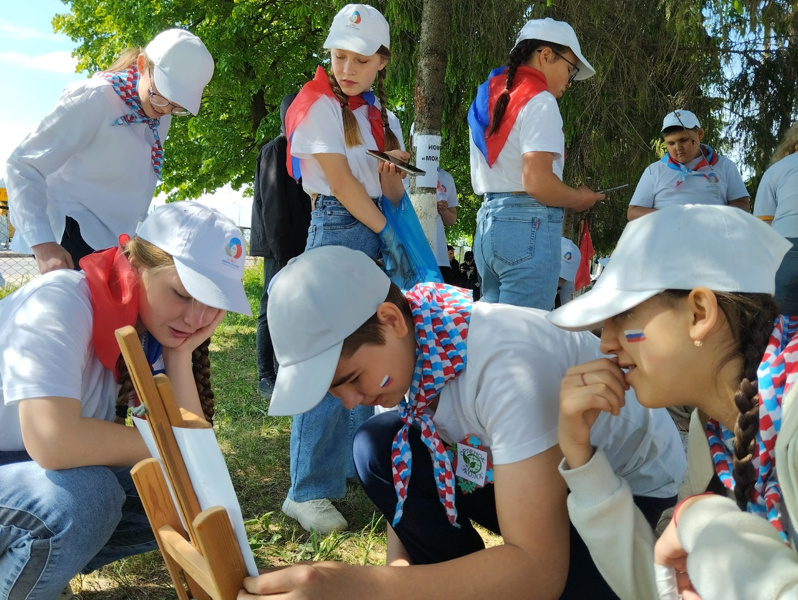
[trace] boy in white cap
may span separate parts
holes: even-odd
[[[183,29],[171,29],[160,33],[143,49],[131,48],[108,69],[87,80],[68,85],[55,107],[12,153],[7,163],[10,219],[17,231],[16,243],[23,241],[31,248],[41,273],[62,268],[79,268],[79,259],[93,251],[114,246],[120,234],[132,234],[137,223],[145,217],[161,174],[163,158],[163,144],[167,137],[172,117],[198,113],[203,90],[212,77],[214,65],[211,55],[198,37]]]
[[[91,254],[83,260],[84,272],[60,269],[33,280],[0,302],[0,472],[0,598],[56,598],[78,572],[88,573],[115,560],[157,548],[130,475],[130,467],[150,455],[137,429],[123,425],[131,399],[130,377],[121,358],[114,331],[126,325],[135,326],[154,372],[165,372],[171,379],[179,406],[196,414],[212,416],[207,377],[207,356],[194,359],[195,351],[209,338],[228,310],[252,314],[242,284],[245,256],[242,233],[228,218],[209,208],[193,202],[175,202],[158,208],[137,228],[135,237],[120,236],[120,246]]]
[[[603,583],[574,536],[570,548],[564,484],[555,471],[561,456],[556,444],[556,398],[560,380],[569,366],[599,355],[595,335],[565,333],[546,323],[543,311],[499,304],[473,303],[462,289],[441,284],[420,284],[403,294],[366,254],[335,246],[312,249],[289,263],[273,281],[268,312],[275,352],[280,364],[269,413],[291,414],[312,409],[329,391],[347,408],[362,406],[392,408],[363,423],[354,442],[355,464],[363,487],[389,522],[388,569],[326,563],[291,567],[245,580],[246,589],[254,595],[297,592],[308,598],[388,598],[410,595],[416,598],[586,598],[602,598]],[[595,434],[595,442],[612,454],[615,467],[632,479],[641,504],[654,515],[675,502],[674,480],[682,477],[684,458],[678,435],[666,411],[645,411],[630,394],[619,419],[602,418],[616,425]],[[472,519],[503,536],[504,544],[487,550],[471,523]]]
[[[476,194],[485,196],[478,214],[473,247],[478,270],[482,279],[482,300],[550,310],[554,304],[560,267],[559,252],[564,207],[583,212],[605,196],[582,186],[573,189],[562,181],[565,156],[565,136],[557,101],[574,82],[590,78],[595,72],[582,54],[575,32],[568,23],[547,18],[528,21],[520,31],[505,66],[494,69],[480,87],[468,113],[472,185]]]
[[[631,220],[671,205],[699,204],[728,205],[749,211],[749,195],[736,166],[728,159],[717,154],[712,147],[702,144],[704,132],[696,115],[690,111],[679,109],[667,114],[663,120],[661,129],[667,152],[660,160],[650,165],[644,172],[636,188],[627,211],[627,219]]]
[[[633,505],[628,483],[614,473],[602,451],[590,443],[591,425],[601,415],[618,412],[631,386],[641,404],[654,409],[686,404],[695,407],[690,425],[687,474],[679,495],[683,497],[710,491],[721,496],[699,496],[677,506],[673,520],[657,545],[656,563],[682,570],[678,589],[683,592],[691,582],[701,599],[787,598],[794,596],[798,574],[796,556],[784,542],[795,541],[791,521],[798,510],[794,472],[797,413],[783,400],[798,377],[798,319],[779,315],[773,296],[775,273],[790,244],[765,224],[735,207],[692,205],[669,207],[627,224],[609,263],[591,291],[547,315],[549,321],[569,331],[590,330],[603,325],[600,349],[609,356],[571,368],[561,383],[558,439],[564,458],[559,468],[569,486],[568,511],[606,580],[621,598],[672,598],[656,593],[654,533]],[[739,513],[742,508],[761,521],[739,531],[728,529]],[[763,572],[763,565],[789,565],[793,568]]]

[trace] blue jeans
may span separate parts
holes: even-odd
[[[786,238],[793,246],[784,257],[778,270],[775,277],[776,286],[775,297],[781,313],[792,316],[798,316],[798,238]]]
[[[288,494],[289,499],[299,502],[323,498],[334,499],[344,497],[346,492],[346,478],[355,478],[354,465],[352,459],[352,440],[354,433],[363,422],[373,415],[373,407],[358,407],[352,410],[346,409],[339,400],[328,393],[316,407],[302,414],[294,415],[290,440],[290,466],[291,484]],[[306,250],[327,245],[339,245],[362,251],[376,260],[380,247],[379,236],[352,216],[335,197],[319,195],[316,200],[315,209],[312,213]]]
[[[44,470],[33,461],[9,462],[22,459],[21,453],[1,452],[0,457],[0,575],[0,598],[11,600],[53,600],[78,572],[87,573],[122,558],[156,549],[157,545],[131,478],[129,468],[83,467],[56,471]]]
[[[259,380],[269,376],[273,381],[276,375],[277,366],[267,320],[268,292],[269,283],[280,269],[276,259],[272,257],[263,257],[263,287],[259,314],[257,319],[256,338],[256,348],[258,375]]]
[[[497,193],[488,193],[478,212],[476,232],[474,238],[474,255],[478,271],[482,279],[482,300],[493,303],[502,303],[537,308],[549,311],[553,308],[559,275],[563,212],[562,208],[543,205],[525,194]]]

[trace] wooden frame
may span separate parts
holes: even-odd
[[[138,336],[133,326],[116,330],[116,336],[138,397],[147,408],[147,418],[163,464],[163,470],[157,458],[149,458],[140,462],[130,471],[180,600],[192,598],[199,600],[234,600],[247,574],[245,562],[226,510],[219,505],[202,511],[171,427],[198,429],[212,427],[204,419],[178,408],[169,379],[164,374],[152,375]],[[165,470],[170,486],[164,479]]]

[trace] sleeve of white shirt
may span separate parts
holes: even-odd
[[[346,149],[340,104],[323,95],[309,109],[305,117],[295,130],[291,142],[291,155],[300,158],[310,158],[313,154],[322,153],[330,153],[346,155]]]
[[[728,159],[724,161],[727,174],[728,187],[727,188],[727,196],[726,203],[745,197],[749,197],[750,195],[735,164]]]
[[[522,155],[528,152],[536,151],[549,152],[555,155],[555,160],[561,157],[564,147],[563,121],[555,98],[547,92],[543,92],[531,99],[519,112],[516,125],[520,127],[520,147]]]
[[[641,177],[630,202],[630,206],[639,206],[649,208],[654,208],[654,200],[655,182],[653,174],[653,170],[657,163],[646,168]]]
[[[80,85],[68,86],[62,94],[54,110],[41,121],[35,131],[28,135],[10,156],[7,163],[7,179],[10,219],[12,223],[30,246],[55,241],[47,214],[47,176],[59,169],[77,150],[90,144],[99,128],[110,124],[101,122],[97,115],[106,113],[107,103],[102,87],[86,87],[82,81]]]
[[[776,214],[777,203],[775,190],[773,185],[774,179],[772,176],[773,171],[769,168],[763,175],[760,181],[754,205],[753,215],[757,217],[767,216],[772,217]]]
[[[442,169],[439,173],[439,179],[446,189],[447,198],[447,206],[450,208],[459,206],[455,184],[451,174]]]

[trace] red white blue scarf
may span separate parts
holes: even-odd
[[[711,167],[717,164],[719,157],[712,148],[701,143],[702,157],[692,170],[685,165],[676,161],[667,153],[662,157],[661,162],[665,163],[669,168],[680,172],[680,177],[675,186],[678,187],[685,181],[688,176],[694,176],[703,177],[708,181],[712,183],[718,183],[718,178],[712,169],[709,173],[698,172],[703,168]]]
[[[518,66],[513,82],[508,105],[498,129],[492,135],[487,136],[494,107],[498,98],[505,90],[507,78],[505,66],[494,69],[484,83],[479,86],[476,97],[469,108],[467,119],[472,139],[475,145],[483,155],[489,167],[493,165],[503,148],[521,110],[534,97],[547,89],[546,79],[542,72],[527,66]]]
[[[300,160],[291,154],[291,143],[293,135],[296,129],[306,116],[311,107],[320,97],[325,96],[338,100],[333,91],[329,81],[329,76],[323,68],[318,66],[313,80],[304,85],[290,106],[286,114],[285,121],[286,136],[288,141],[286,166],[290,175],[298,182],[301,176]],[[379,151],[384,150],[384,129],[380,109],[375,106],[376,99],[373,92],[369,91],[356,96],[349,96],[347,105],[353,111],[364,105],[368,105],[368,116],[372,135]]]
[[[412,454],[408,438],[410,425],[418,424],[422,440],[429,450],[440,499],[450,523],[456,526],[457,513],[454,503],[454,473],[445,447],[438,435],[432,419],[426,410],[447,382],[459,375],[466,366],[466,341],[472,306],[470,294],[459,288],[438,283],[422,283],[405,293],[411,307],[417,345],[417,359],[409,393],[399,406],[403,423],[392,444],[392,466],[394,486],[397,494],[397,502],[393,525],[400,521],[407,492],[412,464]]]
[[[127,106],[134,110],[136,114],[128,114],[120,116],[112,125],[133,125],[139,123],[146,123],[153,132],[154,141],[151,152],[151,157],[153,169],[157,177],[161,180],[161,173],[163,158],[163,149],[158,130],[160,120],[148,117],[141,107],[141,103],[137,91],[139,75],[137,67],[133,65],[123,72],[105,72],[97,74],[112,84],[114,90]]]
[[[759,431],[756,437],[757,445],[754,454],[753,462],[757,473],[757,480],[748,503],[747,511],[768,519],[784,541],[788,541],[781,520],[782,493],[777,478],[777,466],[775,462],[775,445],[781,425],[782,400],[787,391],[798,379],[798,338],[795,334],[798,329],[798,317],[779,316],[757,373],[759,388]],[[733,455],[731,447],[735,435],[714,419],[710,419],[705,427],[716,472],[726,488],[733,490],[735,483],[732,475]]]

